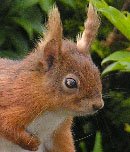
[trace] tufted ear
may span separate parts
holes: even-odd
[[[95,9],[91,3],[89,3],[89,6],[87,16],[87,20],[84,25],[85,25],[85,28],[82,35],[80,35],[82,34],[78,35],[77,40],[77,46],[78,50],[84,54],[89,54],[89,51],[93,41],[95,38],[100,24],[100,20],[97,13]]]
[[[61,55],[62,38],[62,26],[59,12],[57,8],[58,7],[52,7],[54,8],[50,11],[48,19],[47,27],[47,31],[44,35],[44,43],[45,41],[44,50],[44,63],[46,66],[47,70],[49,70],[53,65],[56,61],[58,61]]]

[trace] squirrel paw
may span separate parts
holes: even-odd
[[[23,149],[33,151],[37,151],[40,144],[40,143],[39,139],[35,136],[28,133],[25,133],[24,131],[24,137],[23,135],[24,139],[17,144],[23,148]]]

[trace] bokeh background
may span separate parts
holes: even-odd
[[[91,0],[91,1],[97,10],[100,16],[101,20],[101,24],[98,35],[91,48],[91,52],[93,60],[99,68],[101,72],[101,76],[103,85],[103,98],[105,102],[104,108],[94,116],[79,118],[75,118],[74,123],[72,128],[77,152],[130,152],[130,12],[130,0]],[[64,29],[64,36],[75,41],[78,33],[83,31],[84,27],[84,21],[86,18],[86,12],[88,4],[88,0],[0,0],[0,56],[9,58],[14,59],[21,59],[31,51],[34,47],[37,41],[42,35],[45,30],[45,24],[47,20],[47,14],[50,8],[55,4],[57,5],[61,14],[61,17]]]

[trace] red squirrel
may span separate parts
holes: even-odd
[[[100,21],[96,11],[92,4],[89,4],[88,12],[87,14],[88,18],[85,24],[85,28],[82,35],[80,34],[77,38],[77,44],[70,40],[63,39],[62,30],[62,26],[59,12],[56,6],[50,11],[47,26],[47,30],[44,34],[43,38],[38,42],[34,50],[22,60],[16,61],[0,58],[0,152],[27,152],[31,151],[44,152],[75,152],[74,144],[72,136],[71,128],[73,117],[83,115],[87,115],[92,114],[103,107],[102,92],[102,88],[99,71],[92,61],[89,51],[92,43],[97,33],[99,27]]]

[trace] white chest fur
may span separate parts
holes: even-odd
[[[32,133],[39,137],[39,138],[41,142],[41,146],[40,144],[38,151],[36,152],[46,152],[44,148],[45,146],[48,150],[49,149],[53,146],[53,141],[51,137],[53,134],[53,133],[66,118],[66,114],[65,114],[62,112],[47,112],[42,115],[42,116],[38,118],[30,124],[28,128],[27,129]],[[20,146],[15,145],[8,141],[0,138],[0,152],[29,152],[31,151],[24,150],[19,147]]]

